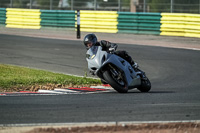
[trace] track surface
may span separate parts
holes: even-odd
[[[94,122],[125,121],[150,121],[183,120],[200,120],[200,84],[199,80],[200,70],[200,51],[189,50],[146,46],[119,44],[118,50],[127,50],[134,59],[146,73],[152,83],[152,90],[148,93],[141,93],[137,90],[133,90],[126,94],[120,94],[116,92],[102,93],[103,94],[67,95],[41,96],[0,97],[0,124],[42,123],[54,123],[77,122]],[[87,68],[85,57],[85,53],[86,51],[80,41],[61,40],[24,37],[0,34],[0,63],[10,64],[48,70],[56,72],[73,74],[83,76]]]

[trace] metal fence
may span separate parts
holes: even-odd
[[[60,10],[105,10],[109,11],[134,12],[161,12],[182,13],[200,13],[200,0],[0,0],[0,8],[18,8],[39,9]]]

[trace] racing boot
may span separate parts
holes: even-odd
[[[139,66],[138,65],[137,63],[132,60],[131,59],[130,63],[133,69],[136,70],[137,70]]]
[[[139,66],[138,65],[135,61],[132,65],[132,66],[135,70],[138,69]]]

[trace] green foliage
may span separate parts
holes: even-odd
[[[122,7],[123,6],[130,6],[130,0],[121,0]]]
[[[50,4],[50,0],[37,0],[37,3],[42,6],[48,6],[48,8]]]
[[[174,0],[174,5],[173,9],[174,7],[174,12],[189,13],[198,13],[199,11],[199,1],[197,0]]]
[[[42,8],[40,9],[49,9],[50,7],[50,3],[51,5],[50,0],[37,0],[38,5]],[[55,6],[57,8],[59,1],[60,0],[52,0],[52,7],[53,5],[55,9]]]
[[[13,0],[13,7],[18,8],[26,8],[27,7],[27,3],[30,3],[30,0]],[[10,2],[10,1],[9,0],[9,2]]]
[[[11,1],[6,0],[5,1],[1,1],[0,3],[0,7],[4,7],[4,8],[11,3],[9,2]]]
[[[157,0],[151,0],[150,5],[149,3],[150,7],[150,12],[170,12],[170,3],[169,2],[171,1],[167,0],[161,0],[163,1]]]
[[[198,0],[173,0],[174,4],[173,2],[173,12],[176,13],[198,13],[199,11],[199,4],[200,4]],[[150,12],[170,12],[171,6],[171,0],[149,0],[148,3],[150,7]]]

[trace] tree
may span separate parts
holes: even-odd
[[[199,1],[197,0],[188,0],[190,1],[186,0],[174,0],[174,5],[173,9],[174,7],[174,12],[189,13],[198,13],[199,9]]]
[[[37,2],[41,9],[50,9],[50,7],[51,1],[52,1],[52,6],[54,10],[55,6],[57,9],[59,1],[59,0],[41,0],[37,0]]]
[[[157,0],[152,0],[149,5],[150,7],[150,12],[170,12],[170,0],[161,0],[163,1]]]

